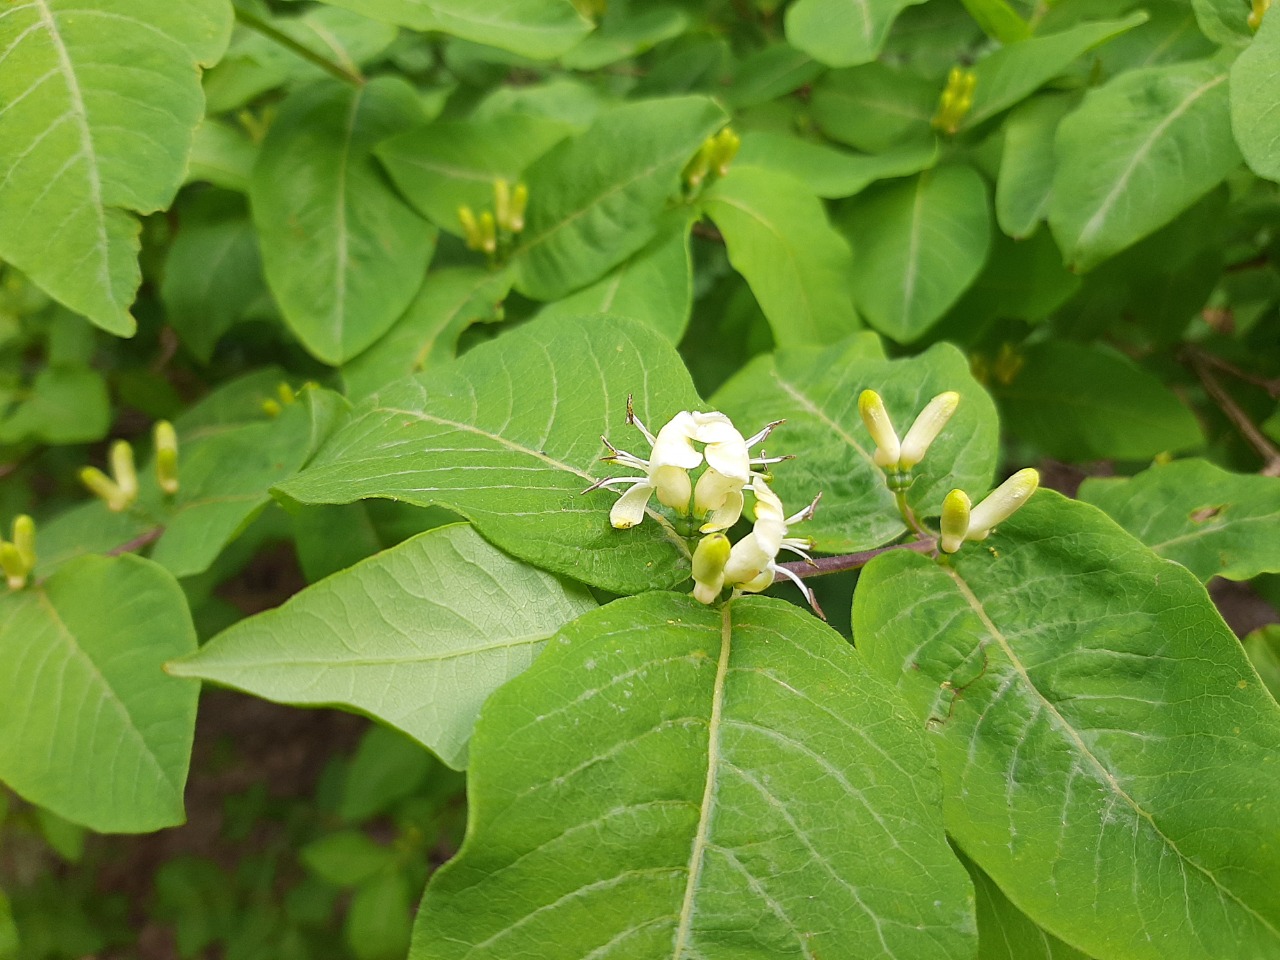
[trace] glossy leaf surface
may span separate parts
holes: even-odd
[[[1280,115],[1274,94],[1280,81],[1280,17],[1264,17],[1256,35],[1230,69],[1230,100],[1232,129],[1246,161],[1254,172],[1273,181],[1280,180]]]

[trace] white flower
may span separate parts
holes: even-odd
[[[753,530],[732,547],[724,572],[724,582],[746,592],[759,592],[769,587],[780,573],[794,581],[816,609],[816,602],[812,593],[796,575],[777,563],[776,556],[784,549],[810,560],[807,550],[813,545],[808,539],[787,537],[789,526],[811,518],[821,495],[801,511],[789,517],[785,516],[781,502],[760,476],[753,478],[751,488],[756,500]]]
[[[687,471],[703,463],[703,454],[695,449],[692,442],[699,425],[692,414],[686,411],[678,414],[661,429],[655,438],[636,416],[629,396],[627,408],[627,422],[637,427],[652,446],[651,456],[646,460],[614,447],[605,437],[600,438],[611,451],[604,461],[643,471],[644,477],[605,478],[593,484],[584,492],[616,485],[632,485],[611,508],[610,519],[614,528],[627,529],[641,522],[650,497],[656,492],[660,502],[682,513],[686,513],[693,488]]]
[[[768,423],[760,432],[745,440],[726,416],[720,413],[694,414],[694,418],[701,418],[695,439],[706,444],[705,453],[707,468],[699,478],[694,490],[694,516],[709,518],[700,529],[705,534],[727,529],[738,521],[744,505],[743,489],[753,476],[752,467],[775,463],[788,458],[750,457],[749,448],[763,441],[783,420]]]

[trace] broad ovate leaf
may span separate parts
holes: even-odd
[[[30,0],[6,5],[0,15],[0,47],[4,58],[0,87],[0,258],[18,267],[49,294],[109,332],[130,337],[137,326],[129,311],[141,278],[137,260],[140,227],[134,213],[150,213],[168,207],[182,181],[193,133],[205,110],[199,68],[215,62],[229,42],[231,5],[219,0]]]
[[[376,718],[409,734],[456,769],[466,765],[468,739],[481,705],[490,693],[526,668],[552,634],[569,621],[596,606],[587,591],[513,559],[486,542],[463,523],[425,532],[309,587],[278,608],[240,622],[217,636],[196,654],[170,665],[169,672],[231,686],[277,702],[301,705],[341,705]]]
[[[864,344],[856,340],[846,345],[786,350],[754,359],[715,394],[714,405],[737,421],[787,419],[769,439],[768,449],[772,455],[795,454],[797,458],[773,467],[773,487],[791,511],[823,493],[817,515],[799,530],[814,539],[817,550],[828,554],[877,547],[901,535],[905,530],[882,472],[871,460],[876,446],[858,414],[858,397],[865,388],[879,391],[900,437],[934,395],[953,390],[962,396],[956,412],[916,470],[917,477],[907,496],[919,516],[938,516],[946,493],[960,486],[976,497],[988,490],[997,455],[997,418],[991,399],[970,374],[968,361],[956,347],[940,343],[916,357],[891,361],[867,352]]]
[[[979,939],[978,960],[1092,960],[1087,956],[1046,931],[1013,905],[996,883],[968,858],[960,854],[961,861],[969,872],[975,889]]]
[[[418,289],[434,249],[436,231],[389,186],[372,156],[375,144],[422,119],[416,91],[399,77],[377,78],[358,88],[332,80],[304,87],[287,98],[272,125],[254,169],[250,198],[268,283],[290,328],[315,357],[335,365],[367,348],[405,311]]]
[[[171,575],[150,561],[129,555],[111,558],[86,557],[73,561],[43,583],[0,596],[0,644],[6,665],[0,672],[0,780],[28,800],[100,832],[148,832],[184,821],[183,794],[193,738],[198,684],[165,676],[162,667],[167,660],[196,650],[196,636],[181,588]]]
[[[1027,101],[1011,113],[1004,124],[1004,141],[995,193],[995,214],[1001,230],[1009,236],[1020,240],[1030,236],[1047,216],[1055,170],[1054,135],[1059,123],[1078,103],[1075,97],[1062,94],[1041,96]]]
[[[1280,903],[1273,880],[1280,868],[1280,711],[1195,577],[1179,566],[1160,559],[1094,508],[1043,489],[984,543],[968,545],[948,564],[901,550],[876,558],[861,574],[853,609],[858,648],[878,674],[896,685],[931,735],[943,768],[947,828],[958,844],[1030,919],[1086,954],[1124,960],[1220,960],[1226,943],[1234,956],[1269,956],[1280,951]]]
[[[473,740],[467,839],[458,857],[434,875],[419,911],[411,960],[529,957],[811,958],[856,955],[867,958],[970,958],[974,948],[971,887],[941,834],[936,775],[919,727],[843,638],[805,612],[778,600],[751,597],[714,609],[672,593],[654,593],[613,603],[566,626],[532,668],[499,690],[484,706]]]
[[[608,514],[617,495],[604,490],[582,493],[597,477],[639,474],[598,462],[606,451],[599,438],[606,433],[616,445],[645,457],[649,451],[641,434],[625,424],[627,397],[633,395],[636,414],[655,431],[679,411],[700,409],[701,403],[676,352],[666,338],[635,321],[609,316],[537,320],[466,353],[454,363],[392,384],[364,400],[306,470],[280,487],[283,494],[304,502],[346,502],[382,496],[419,505],[441,504],[469,518],[482,535],[513,555],[551,571],[621,593],[675,585],[689,575],[687,546],[661,514],[654,512],[633,529],[612,529]]]
[[[786,10],[785,27],[788,42],[820,62],[832,67],[850,67],[870,62],[878,56],[894,21],[902,10],[925,0],[798,0]]]
[[[1095,505],[1159,555],[1182,564],[1202,581],[1218,576],[1233,580],[1248,580],[1260,574],[1280,572],[1280,539],[1274,535],[1280,524],[1280,478],[1228,472],[1205,460],[1192,459],[1155,466],[1131,478],[1090,478],[1080,487],[1080,499]]]
[[[1276,107],[1275,91],[1280,83],[1280,16],[1264,17],[1255,37],[1233,64],[1230,71],[1230,99],[1232,127],[1237,142],[1250,168],[1258,175],[1274,181],[1280,181],[1280,111]]]
[[[939,89],[936,83],[916,74],[875,61],[856,67],[830,72],[815,84],[812,91],[811,108],[814,120],[823,133],[837,141],[870,153],[879,153],[904,142],[931,144],[934,138],[930,123],[937,106]]]
[[[745,134],[738,154],[734,161],[734,170],[739,171],[747,167],[757,167],[788,175],[802,181],[809,191],[823,198],[844,198],[858,193],[877,180],[909,176],[934,165],[941,155],[938,143],[917,140],[875,154],[855,154],[783,133],[758,131]]]

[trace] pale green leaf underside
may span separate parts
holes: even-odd
[[[790,509],[797,510],[821,491],[823,498],[815,517],[796,530],[798,535],[814,538],[818,552],[831,553],[876,548],[905,532],[882,472],[871,460],[875,447],[858,413],[858,395],[866,388],[880,392],[899,435],[904,435],[918,412],[937,394],[952,389],[962,396],[956,413],[918,468],[908,498],[921,517],[938,516],[945,493],[959,485],[976,500],[988,489],[997,454],[997,418],[991,399],[972,377],[964,354],[946,343],[935,346],[917,357],[893,361],[867,351],[862,341],[850,345],[792,350],[756,358],[715,395],[716,406],[742,424],[786,418],[768,442],[771,455],[796,454],[797,458],[774,467],[774,488]]]
[[[933,736],[943,768],[947,830],[1033,921],[1085,952],[1118,960],[1220,960],[1225,943],[1236,957],[1264,957],[1280,952],[1280,904],[1273,881],[1280,868],[1280,713],[1195,577],[1177,565],[1160,560],[1094,508],[1042,490],[985,543],[966,546],[950,567],[904,551],[880,557],[864,570],[855,599],[854,630],[873,670],[896,684]]]
[[[183,793],[193,737],[198,684],[166,677],[161,668],[166,660],[195,650],[196,637],[181,589],[172,576],[151,562],[132,556],[112,558],[88,557],[74,561],[42,585],[0,597],[0,649],[4,649],[4,669],[0,671],[0,778],[20,795],[68,819],[102,832],[147,832],[183,822]]]
[[[1012,904],[992,879],[970,860],[961,854],[960,859],[970,874],[975,889],[979,939],[978,960],[1090,960],[1087,956],[1045,931]]]
[[[171,665],[169,672],[232,686],[274,701],[300,705],[342,705],[377,718],[411,735],[457,769],[466,765],[467,745],[476,715],[487,695],[528,666],[551,634],[575,617],[596,606],[589,593],[508,557],[461,524],[428,531],[336,574],[302,591],[280,608],[244,620],[215,637],[195,655]]]
[[[1280,87],[1280,17],[1265,17],[1252,41],[1232,65],[1230,73],[1230,97],[1232,128],[1246,162],[1257,175],[1280,182],[1280,98],[1275,94]]]
[[[788,42],[820,62],[836,67],[854,66],[874,60],[879,53],[894,21],[902,10],[925,0],[796,0],[786,11],[785,28]]]
[[[622,593],[673,585],[688,575],[688,550],[663,519],[654,514],[632,530],[612,529],[608,513],[617,495],[604,490],[581,494],[595,477],[637,474],[600,463],[602,434],[640,456],[648,455],[643,437],[624,423],[627,396],[634,393],[636,414],[654,430],[679,411],[698,409],[700,402],[675,350],[663,337],[640,324],[622,318],[601,316],[536,321],[502,336],[425,375],[396,382],[364,401],[306,471],[280,486],[284,494],[305,502],[347,502],[366,497],[386,497],[420,505],[441,504],[466,516],[485,537],[513,555],[560,574]]]
[[[231,23],[230,4],[214,0],[11,0],[0,12],[0,219],[0,257],[20,268],[49,294],[111,333],[127,336],[136,328],[129,310],[141,278],[137,262],[139,225],[133,213],[149,213],[168,206],[183,178],[192,135],[204,112],[199,67],[214,62],[228,43]]]
[[[1244,581],[1265,572],[1280,572],[1280,478],[1231,473],[1203,460],[1185,460],[1151,468],[1132,478],[1090,479],[1081,486],[1079,498],[1095,505],[1159,555],[1184,565],[1203,582],[1215,576]]]
[[[615,601],[567,626],[528,672],[502,688],[485,705],[473,739],[468,837],[460,855],[434,876],[421,907],[410,957],[416,960],[540,957],[575,958],[628,957],[719,960],[759,957],[815,959],[848,956],[908,960],[971,957],[974,944],[970,883],[941,836],[935,771],[916,724],[843,639],[808,614],[780,601],[758,598],[735,601],[718,610],[668,592]]]

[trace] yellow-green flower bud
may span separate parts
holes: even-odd
[[[715,137],[709,137],[699,148],[697,152],[686,165],[682,175],[682,178],[688,190],[697,190],[702,184],[711,168],[711,162],[717,146]]]
[[[178,447],[176,432],[170,421],[163,420],[157,422],[154,427],[155,467],[158,485],[165,494],[170,495],[177,493],[179,486],[177,467]]]
[[[481,248],[487,254],[492,255],[496,252],[497,244],[496,223],[493,213],[489,211],[484,211],[480,214],[478,226]]]
[[[136,499],[138,492],[138,479],[136,471],[132,446],[127,440],[117,440],[111,446],[109,456],[113,478],[125,500],[126,506]]]
[[[1251,30],[1255,32],[1259,29],[1263,18],[1270,6],[1272,0],[1252,0],[1252,9],[1247,18],[1247,23]]]
[[[277,387],[277,395],[282,406],[290,405],[296,402],[297,394],[287,382],[280,382]]]
[[[860,414],[877,447],[873,457],[875,465],[885,468],[894,467],[899,461],[901,449],[900,441],[889,419],[887,411],[879,394],[872,390],[864,390],[859,397],[858,406]]]
[[[942,552],[953,553],[959,550],[969,529],[971,512],[971,500],[961,489],[954,489],[944,499],[940,521],[941,535],[939,545]]]
[[[731,162],[736,156],[741,145],[741,138],[729,127],[725,127],[714,139],[714,145],[709,161],[711,169],[718,176],[725,176],[728,172]]]
[[[0,569],[4,571],[9,589],[14,590],[22,589],[25,585],[29,569],[26,565],[17,547],[12,543],[0,541]]]
[[[721,533],[713,533],[702,538],[695,550],[692,560],[692,573],[695,584],[692,594],[699,602],[710,604],[718,598],[723,589],[725,581],[725,568],[731,552],[731,545],[728,537]]]
[[[35,567],[37,560],[35,541],[35,525],[33,519],[29,516],[24,514],[16,517],[12,525],[12,533],[13,543],[23,561],[28,572]]]
[[[950,71],[946,85],[940,96],[938,109],[931,122],[933,127],[948,134],[955,134],[972,106],[977,77],[973,71],[957,66]]]
[[[515,187],[512,193],[511,202],[509,228],[512,233],[521,233],[525,226],[525,216],[529,195],[528,186],[520,182]]]
[[[505,230],[510,230],[511,214],[511,191],[509,183],[503,178],[499,178],[494,181],[494,214],[497,226]]]
[[[84,467],[79,472],[78,476],[83,485],[92,493],[104,501],[110,510],[114,512],[121,512],[129,505],[129,501],[115,482],[100,470],[94,467]]]
[[[482,250],[482,236],[474,213],[469,206],[463,205],[458,208],[458,218],[462,227],[467,248],[473,250]]]
[[[268,398],[262,402],[261,407],[262,411],[268,416],[273,418],[279,416],[282,412],[282,407],[280,403],[274,399]]]
[[[993,528],[1017,511],[1038,488],[1039,474],[1034,468],[1027,468],[1019,471],[1010,477],[971,511],[970,527],[965,539],[979,541],[987,538]]]
[[[929,447],[952,416],[958,405],[960,398],[958,393],[949,391],[935,396],[916,419],[902,441],[898,464],[901,470],[910,470],[923,459]]]

